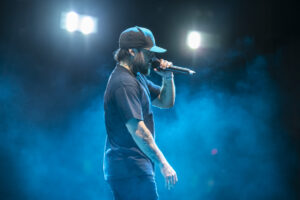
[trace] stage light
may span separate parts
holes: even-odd
[[[73,31],[77,30],[78,26],[79,18],[78,14],[74,12],[70,12],[66,14],[66,18],[65,22],[66,28],[69,32],[75,32]]]
[[[187,45],[192,49],[196,49],[200,47],[201,43],[201,36],[199,32],[193,31],[189,33],[187,39]]]
[[[94,22],[93,18],[89,17],[83,17],[81,20],[80,27],[80,31],[84,34],[91,34],[89,33],[95,32],[95,20]]]
[[[88,34],[97,32],[97,19],[93,17],[84,15],[76,14],[78,13],[71,11],[73,12],[63,13],[62,12],[61,23],[61,28],[66,30],[70,32],[80,31],[82,33],[86,35]]]

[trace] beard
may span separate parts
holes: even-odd
[[[132,57],[131,56],[130,64],[132,72],[136,75],[139,72],[146,76],[150,74],[151,70],[150,69],[151,65],[150,63],[145,61],[144,56],[140,53],[136,54],[136,56]]]

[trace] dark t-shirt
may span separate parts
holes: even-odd
[[[153,163],[151,161],[139,148],[134,141],[131,135],[128,131],[125,124],[129,119],[134,118],[139,120],[143,120],[145,124],[154,136],[154,123],[153,114],[151,106],[151,100],[154,100],[160,94],[160,87],[154,84],[143,75],[138,73],[136,77],[127,69],[117,64],[117,65],[110,76],[104,96],[104,100],[105,122],[107,134],[104,156],[104,160],[103,164],[105,180],[123,178],[144,175],[154,175]]]

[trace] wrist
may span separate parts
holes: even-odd
[[[159,163],[159,167],[162,168],[167,167],[165,166],[169,165],[167,161],[166,161]]]
[[[174,78],[174,74],[173,73],[169,73],[171,74],[165,75],[164,74],[163,79],[166,80],[172,80]]]

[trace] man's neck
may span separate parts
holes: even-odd
[[[119,65],[125,68],[131,72],[131,70],[127,63],[122,62],[118,63],[121,64]]]
[[[126,68],[131,74],[135,76],[128,64],[123,62],[121,62],[118,64],[122,67]]]

